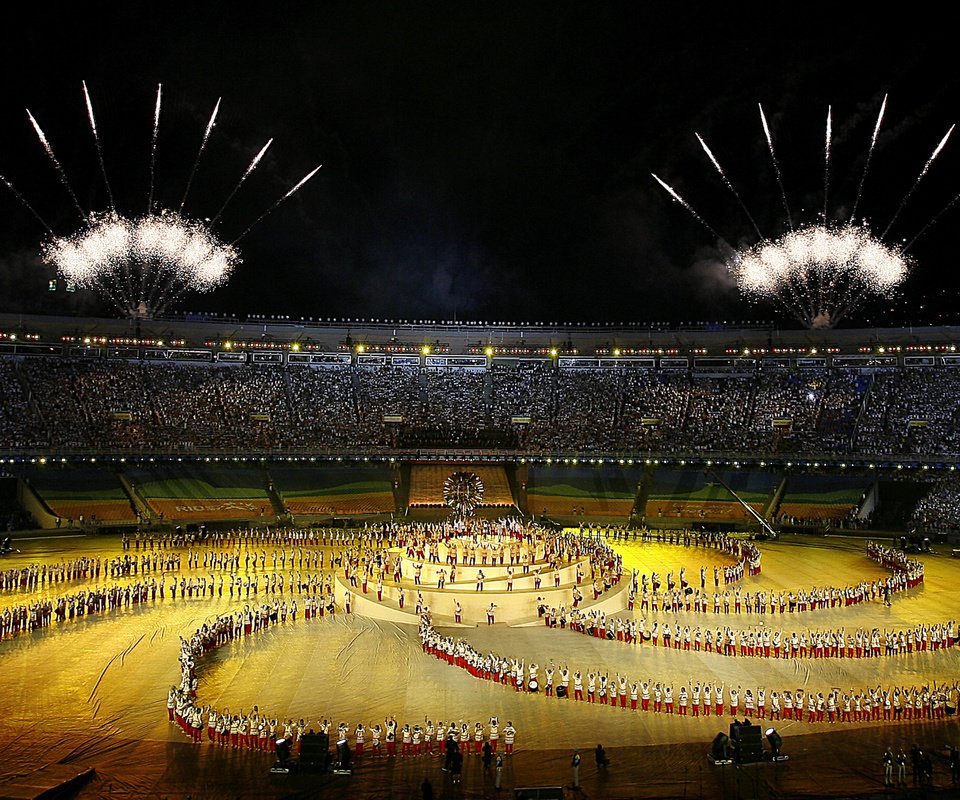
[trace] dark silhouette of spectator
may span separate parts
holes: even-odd
[[[604,749],[601,744],[597,744],[595,751],[595,759],[597,767],[601,769],[610,765]]]

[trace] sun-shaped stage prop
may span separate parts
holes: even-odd
[[[475,472],[458,471],[451,474],[444,482],[443,491],[444,500],[456,515],[462,517],[471,516],[478,505],[482,502],[484,494],[484,486],[480,477]]]

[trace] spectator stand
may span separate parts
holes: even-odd
[[[271,520],[283,513],[283,509],[274,508],[267,491],[267,477],[262,469],[233,465],[182,463],[129,468],[126,472],[131,483],[146,500],[156,519],[174,522],[226,520]]]
[[[396,509],[394,486],[399,480],[398,470],[379,465],[325,466],[321,467],[272,465],[269,470],[270,479],[287,512],[298,520],[304,517],[316,518],[371,516],[395,513]]]
[[[116,473],[109,470],[90,466],[58,465],[49,465],[30,469],[20,476],[20,497],[32,495],[38,500],[40,512],[34,515],[41,527],[66,528],[76,525],[100,526],[117,524],[128,525],[137,522],[136,510]]]
[[[680,523],[686,525],[720,522],[742,524],[755,524],[755,520],[719,482],[701,470],[659,468],[650,478],[645,508],[647,523],[656,528],[666,523]],[[745,470],[718,471],[719,477],[746,503],[761,517],[766,514],[780,484],[780,476],[773,472]]]
[[[583,520],[623,524],[634,511],[637,494],[637,486],[644,475],[641,467],[622,467],[618,465],[572,466],[536,466],[529,467],[526,494],[526,503],[530,513],[538,517],[546,516],[570,524]]]

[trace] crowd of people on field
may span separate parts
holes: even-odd
[[[715,715],[736,717],[742,713],[748,717],[773,720],[792,719],[810,722],[856,722],[865,720],[938,719],[945,716],[948,707],[956,711],[958,684],[899,685],[813,691],[808,688],[771,690],[763,686],[748,688],[692,678],[685,682],[659,681],[653,678],[639,678],[597,669],[581,669],[565,663],[544,665],[491,652],[481,653],[464,639],[443,635],[424,617],[420,627],[420,640],[424,652],[467,672],[475,678],[501,685],[516,692],[539,694],[542,698],[605,705],[616,711],[650,712],[693,717]]]
[[[8,569],[0,572],[0,589],[39,596],[0,611],[0,636],[11,636],[149,603],[217,600],[218,609],[236,599],[234,610],[221,610],[181,644],[181,682],[170,690],[170,715],[190,737],[228,746],[261,749],[279,735],[295,740],[311,727],[304,722],[277,718],[255,707],[247,711],[212,708],[197,700],[200,660],[211,649],[277,626],[349,611],[349,590],[341,604],[335,582],[349,580],[352,570],[380,563],[379,581],[389,576],[395,555],[437,567],[490,563],[523,566],[526,560],[577,563],[588,558],[592,570],[618,576],[624,568],[614,545],[629,532],[610,527],[557,533],[514,519],[418,523],[386,523],[350,532],[287,527],[168,534],[146,531],[121,539],[121,552]],[[424,652],[483,679],[526,693],[611,706],[619,710],[698,716],[714,713],[833,722],[938,718],[957,705],[955,685],[897,685],[816,691],[716,685],[709,682],[646,679],[480,651],[464,639],[441,633],[425,608],[420,617],[420,641]],[[567,610],[561,629],[639,646],[710,652],[739,658],[876,658],[915,652],[946,650],[956,645],[956,626],[952,620],[897,630],[865,629],[775,630],[773,626],[695,625],[647,616],[643,608],[633,615],[609,615],[588,605]],[[769,598],[764,601],[770,614],[847,605],[871,599],[889,600],[890,592],[918,585],[923,579],[923,565],[900,551],[869,542],[866,555],[892,572],[889,578],[833,590],[790,591],[783,602]],[[426,742],[451,737],[449,726],[438,721],[427,738],[427,724],[396,725],[392,740],[381,726],[383,749],[378,748],[375,725],[336,729],[362,747],[365,737],[374,751],[408,756],[431,751]],[[670,531],[670,541],[677,546],[714,548],[740,560],[748,572],[760,566],[756,544],[716,534]],[[497,731],[487,722],[482,726],[458,720],[453,734],[461,744],[495,741]],[[659,575],[629,575],[631,609],[647,591],[661,589]],[[664,584],[688,598],[697,595],[683,571],[668,574]],[[731,599],[726,611],[758,612],[754,598],[724,589]],[[53,591],[74,580],[83,587],[55,597]],[[698,579],[705,593],[712,573],[703,568]],[[542,609],[548,625],[557,626],[551,609]],[[513,744],[509,724],[498,733]],[[641,538],[653,539],[659,534],[643,531]]]
[[[723,656],[747,658],[803,659],[810,658],[874,658],[948,649],[957,645],[956,621],[924,623],[905,629],[872,628],[807,630],[793,631],[760,625],[747,628],[735,628],[728,625],[707,626],[683,624],[674,620],[664,621],[610,615],[595,609],[580,610],[575,608],[568,611],[568,618],[559,624],[548,612],[543,617],[548,628],[563,629],[605,640],[643,646],[670,648],[677,650],[712,653]]]

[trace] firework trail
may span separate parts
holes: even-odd
[[[800,221],[795,226],[792,220],[766,116],[760,106],[761,122],[788,218],[789,230],[776,238],[760,237],[754,246],[737,248],[723,258],[743,295],[777,304],[809,328],[833,327],[871,295],[889,297],[907,278],[915,263],[906,253],[917,239],[960,202],[960,194],[955,195],[907,244],[887,243],[884,239],[902,210],[945,148],[954,130],[954,125],[941,138],[908,191],[883,235],[877,235],[867,223],[855,224],[855,213],[849,221],[829,220],[833,133],[832,105],[827,108],[823,149],[823,206],[816,222]],[[865,165],[860,175],[857,197],[859,203],[888,102],[884,96],[873,131]],[[679,193],[654,174],[658,184],[714,235],[718,235]],[[720,164],[701,137],[697,136],[702,148],[742,207],[742,200],[733,189]]]
[[[249,176],[257,167],[259,163],[272,143],[274,138],[270,138],[256,155],[247,168],[234,188],[227,197],[220,209],[211,221],[211,225],[218,220],[229,203],[239,190]]]
[[[218,98],[202,138],[199,150],[190,173],[179,209],[182,212],[196,172],[212,131],[215,125],[216,118],[218,114],[222,97]]]
[[[780,189],[788,224],[791,230],[793,230],[793,223],[778,161],[776,156],[771,134],[766,117],[761,104],[758,103],[758,107],[764,132],[768,146],[776,177],[778,185]]]
[[[152,213],[153,205],[154,188],[155,178],[155,160],[158,136],[162,94],[162,84],[158,84],[155,106],[151,143],[150,170],[150,181],[147,211]]]
[[[935,225],[960,199],[960,194],[957,194],[933,217],[926,223],[916,235],[905,244],[901,250],[904,253],[910,249],[916,241],[924,235],[926,231]]]
[[[762,234],[757,224],[745,204],[727,176],[716,158],[702,137],[697,133],[695,133],[696,138],[719,174],[727,187],[736,199],[752,225],[759,238],[763,238]]]
[[[81,219],[86,221],[86,215],[81,206],[67,178],[66,174],[57,158],[49,141],[30,111],[27,109],[28,118],[36,133],[48,157],[55,168],[60,178],[61,182],[69,194],[76,208]]]
[[[102,148],[97,127],[91,99],[85,81],[82,81],[83,90],[90,126],[94,137],[99,163],[104,180],[111,210],[115,208],[114,198],[105,167]]]
[[[233,243],[227,244],[211,231],[211,220],[185,218],[180,211],[154,208],[156,154],[162,99],[162,84],[158,84],[154,111],[149,168],[150,180],[147,211],[136,217],[117,211],[108,177],[95,113],[88,86],[82,82],[88,121],[96,145],[98,161],[110,201],[110,209],[85,214],[49,140],[28,108],[26,115],[82,220],[71,234],[59,237],[7,177],[0,175],[1,182],[39,222],[50,235],[40,251],[43,261],[56,268],[59,275],[79,287],[97,290],[127,317],[156,316],[187,291],[206,292],[223,285],[242,260]],[[188,177],[180,209],[184,206],[195,174],[217,121],[221,100],[216,101]],[[300,189],[320,170],[319,166],[307,174],[255,220],[235,241],[247,235],[250,230]],[[221,209],[218,216],[261,161],[274,140],[270,139],[255,155]]]
[[[666,183],[655,174],[651,172],[651,175],[663,189],[664,189],[680,204],[705,228],[718,239],[722,238],[694,209],[690,204],[679,195],[671,186]]]
[[[863,188],[870,164],[872,155],[874,151],[884,115],[887,103],[888,95],[885,95],[875,124],[872,136],[858,190],[850,217],[850,221],[854,220],[861,197]]]
[[[828,209],[829,180],[832,139],[832,107],[828,105],[828,111],[826,123],[825,146],[824,185],[823,212],[823,221],[827,223]]]
[[[297,192],[303,186],[321,169],[322,165],[319,165],[306,175],[252,223],[235,239],[229,245],[234,245],[242,239],[257,225],[270,214],[274,211],[286,200]]]
[[[902,200],[898,208],[890,222],[881,236],[886,237],[886,236],[910,198],[928,172],[933,163],[945,146],[955,127],[955,123],[949,129],[940,141],[927,161],[915,181]]]
[[[5,176],[0,175],[0,180],[9,190],[37,220],[41,223],[48,233],[53,234],[51,227],[48,224],[39,214],[26,199],[13,185]]]

